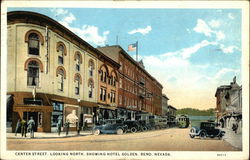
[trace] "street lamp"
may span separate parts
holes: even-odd
[[[77,130],[78,136],[80,133],[80,100],[81,102],[80,98],[77,99],[79,107],[78,112],[78,117]]]

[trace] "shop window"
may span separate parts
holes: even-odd
[[[27,85],[30,86],[39,86],[39,64],[35,61],[30,61],[28,64],[28,70],[27,74],[28,72],[27,78],[28,76],[27,81]]]

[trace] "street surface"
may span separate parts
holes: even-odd
[[[7,150],[47,150],[61,151],[65,150],[70,151],[70,150],[77,151],[89,151],[93,150],[108,151],[169,151],[238,151],[239,149],[235,148],[225,141],[217,138],[211,139],[209,138],[202,140],[198,138],[191,139],[189,136],[189,128],[185,129],[174,128],[159,130],[154,131],[140,132],[134,134],[130,133],[119,135],[111,134],[107,135],[97,135],[99,136],[92,135],[75,137],[63,138],[37,139],[7,139]]]

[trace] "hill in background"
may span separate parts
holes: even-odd
[[[182,109],[178,109],[176,112],[176,114],[183,114],[195,116],[214,116],[215,114],[215,108],[211,108],[206,110],[202,110],[191,108],[184,108]]]

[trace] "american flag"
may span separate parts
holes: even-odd
[[[130,44],[128,47],[128,51],[135,51],[137,47],[137,43],[133,43],[135,44]]]

